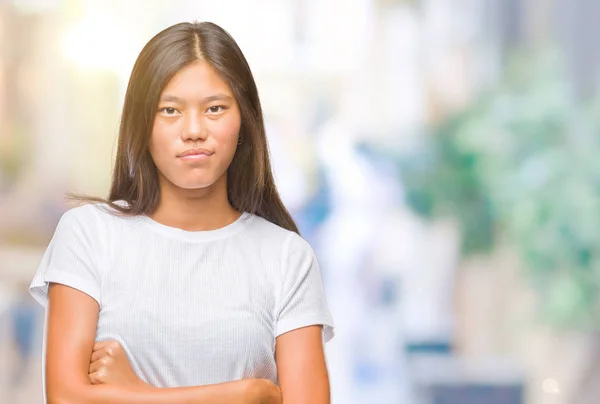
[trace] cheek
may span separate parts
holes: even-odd
[[[219,122],[215,129],[213,133],[215,139],[224,153],[233,155],[237,146],[238,140],[238,136],[240,128],[240,123],[239,119],[230,119]]]
[[[160,167],[162,165],[162,161],[168,160],[171,153],[173,140],[172,141],[173,133],[173,128],[165,125],[157,121],[154,125],[150,140],[149,149],[155,164]]]
[[[176,137],[178,132],[177,125],[170,123],[165,122],[159,119],[157,119],[154,124],[152,131],[151,141],[157,144],[163,145],[167,143],[172,141],[174,136]]]

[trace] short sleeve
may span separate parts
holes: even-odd
[[[76,289],[92,297],[100,304],[101,300],[100,278],[98,274],[93,247],[97,244],[92,239],[93,232],[84,216],[82,208],[76,208],[68,211],[61,217],[50,243],[44,254],[29,288],[30,294],[46,309],[48,301],[48,287],[50,283],[62,284]]]
[[[292,330],[313,325],[322,325],[324,342],[328,342],[334,335],[334,323],[328,307],[320,268],[313,250],[309,244],[296,233],[292,233],[285,242],[282,255],[282,286],[278,304],[276,333],[277,337]]]

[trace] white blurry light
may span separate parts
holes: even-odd
[[[98,16],[85,18],[71,28],[67,30],[63,39],[63,50],[67,59],[71,62],[80,67],[94,69],[104,69],[119,72],[131,65],[130,60],[132,56],[126,39],[127,37],[115,22],[107,18],[102,18]]]
[[[547,393],[552,394],[556,394],[560,393],[560,391],[558,383],[555,379],[551,378],[548,378],[543,381],[542,386],[544,392]]]
[[[12,0],[12,4],[15,8],[17,10],[22,13],[38,13],[49,12],[57,10],[60,6],[61,0]]]

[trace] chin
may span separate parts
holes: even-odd
[[[193,182],[188,182],[177,184],[178,183],[174,184],[176,185],[180,188],[188,190],[197,190],[209,188],[214,184],[214,181],[205,181],[201,182],[199,181],[195,181]]]
[[[183,190],[190,190],[188,191],[207,189],[215,186],[219,181],[219,177],[211,175],[205,175],[209,173],[194,173],[197,175],[180,175],[164,176],[162,180],[166,180],[165,186],[168,182],[170,185]]]

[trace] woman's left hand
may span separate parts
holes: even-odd
[[[94,346],[89,368],[89,379],[93,385],[102,384],[130,385],[149,387],[134,372],[124,349],[118,341],[112,340],[109,341],[97,342]]]

